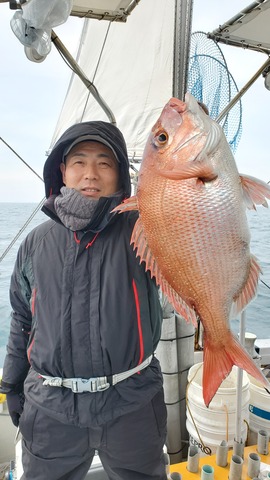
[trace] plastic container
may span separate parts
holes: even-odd
[[[198,446],[202,453],[202,456],[216,453],[217,448],[224,439],[227,443],[228,447],[232,447],[234,442],[236,427],[236,416],[237,374],[237,368],[233,367],[232,371],[228,377],[224,380],[212,400],[208,408],[205,406],[202,393],[202,383],[203,363],[192,365],[189,371],[188,378],[189,383],[187,391],[187,420],[186,424],[190,439],[190,443]],[[242,400],[242,410],[241,408],[242,422],[241,429],[242,441],[245,442],[247,435],[247,424],[249,416],[249,401],[250,397],[249,388],[249,380],[247,374],[243,371]]]
[[[249,426],[248,445],[252,445],[257,443],[257,435],[260,430],[265,430],[270,436],[270,404],[269,395],[259,382],[253,378],[254,377],[249,376],[250,384],[250,391],[249,414]]]
[[[0,413],[2,413],[3,412],[6,400],[6,395],[1,393],[0,394]],[[0,381],[2,380],[2,376],[3,370],[4,369],[0,368]]]

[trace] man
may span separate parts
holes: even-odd
[[[45,163],[44,177],[47,200],[42,210],[52,219],[33,230],[21,245],[11,281],[10,295],[13,312],[2,381],[1,391],[7,394],[8,408],[14,424],[19,426],[22,436],[24,480],[77,480],[85,478],[96,449],[110,480],[166,480],[166,475],[162,451],[166,433],[166,409],[163,396],[162,378],[159,363],[153,354],[160,337],[161,317],[157,288],[138,260],[130,244],[130,238],[137,214],[131,211],[121,215],[112,213],[113,208],[130,195],[131,189],[126,145],[120,131],[113,125],[103,122],[87,122],[71,126],[57,142]]]

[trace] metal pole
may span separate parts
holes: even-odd
[[[262,66],[247,83],[238,93],[229,103],[225,108],[218,116],[215,120],[216,122],[220,122],[223,118],[228,112],[237,102],[244,94],[257,79],[268,66],[270,66],[270,60],[268,57],[268,59]]]
[[[165,402],[166,404],[168,417],[167,422],[167,426],[168,430],[166,442],[167,450],[171,464],[179,463],[182,459],[181,448],[182,450],[181,427],[180,404],[179,373],[177,346],[177,339],[176,316],[174,312],[171,312],[170,316],[163,317],[161,336],[156,352],[156,355],[160,362],[164,383]]]
[[[167,405],[168,413],[168,430],[167,445],[170,456],[171,463],[176,463],[182,460],[181,417],[185,418],[186,412],[180,411],[180,380],[182,389],[181,395],[184,396],[187,380],[181,376],[183,368],[179,364],[179,360],[182,364],[181,352],[179,348],[178,335],[176,321],[177,315],[173,314],[170,322],[163,321],[162,333],[161,340],[158,347],[163,375],[164,381],[165,400]],[[193,0],[175,0],[174,44],[174,54],[172,96],[184,100],[187,87],[189,60],[190,41],[191,35]],[[168,351],[165,352],[161,345],[169,345]],[[192,342],[192,353],[194,348],[194,342]],[[169,357],[171,362],[165,362]]]
[[[242,390],[243,374],[243,370],[239,368],[238,367],[237,374],[237,384],[236,393],[237,397],[236,414],[236,430],[235,441],[240,444],[242,441],[241,435],[242,413]],[[241,313],[240,324],[239,339],[240,342],[244,347],[245,343],[245,326],[246,316],[246,312],[245,310]]]
[[[178,98],[184,100],[187,87],[187,83],[189,62],[189,57],[190,43],[192,20],[193,0],[175,0],[175,23],[174,46],[174,62],[173,85],[173,96]]]
[[[56,47],[61,53],[71,67],[73,71],[77,74],[82,81],[106,114],[109,120],[112,124],[116,124],[116,120],[114,114],[106,103],[100,95],[94,84],[88,79],[78,64],[56,34],[52,29],[51,38],[52,42],[54,43]]]

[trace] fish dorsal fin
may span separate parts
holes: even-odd
[[[168,283],[163,276],[159,268],[158,264],[147,243],[142,223],[139,217],[134,227],[131,239],[131,244],[134,243],[134,249],[137,249],[136,255],[140,258],[140,263],[145,261],[145,269],[150,271],[151,277],[155,277],[157,283],[160,287],[163,293],[167,296],[168,300],[176,311],[178,313],[188,322],[191,322],[197,328],[197,318],[194,309],[186,303]]]
[[[231,312],[231,316],[237,316],[247,305],[255,296],[257,291],[257,287],[260,273],[261,273],[261,269],[255,256],[251,255],[251,264],[248,278],[246,283],[244,287],[238,296],[234,301]]]
[[[256,209],[256,205],[262,205],[268,208],[268,204],[266,198],[270,199],[270,185],[256,178],[246,175],[240,174],[240,179],[242,187],[243,197],[245,204],[248,209]]]

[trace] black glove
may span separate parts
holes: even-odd
[[[17,393],[12,391],[8,393],[6,393],[6,397],[9,414],[13,423],[17,428],[18,426],[20,417],[23,411],[24,401],[25,401],[25,397],[23,392],[21,392]]]

